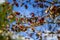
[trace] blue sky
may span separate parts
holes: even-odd
[[[32,5],[30,5],[34,3],[34,0],[31,0],[31,4],[30,4],[25,2],[26,0],[23,2],[28,5],[28,9],[24,9],[26,8],[24,6],[20,7],[21,6],[18,7],[14,6],[13,10],[16,11],[20,12],[22,15],[26,15],[27,17],[31,17],[30,14],[32,12],[33,12],[37,15],[36,16],[40,15],[41,16],[46,14],[41,12],[41,11],[47,8],[38,8],[40,7],[33,8]],[[38,27],[36,27],[34,28],[38,31],[43,31],[41,32],[48,30],[49,29],[49,25],[53,26],[52,30],[50,31],[53,31],[53,28],[58,24],[49,24],[47,23]],[[25,37],[26,36],[28,36],[29,37],[27,33],[26,35],[26,32],[31,33],[30,31],[32,30],[29,29],[25,32],[20,32],[19,34]],[[39,40],[40,39],[36,39],[36,37],[35,33],[32,32],[33,34],[32,38],[35,40]],[[8,0],[8,2],[13,3],[12,0]],[[49,6],[51,5],[47,3],[43,3],[45,4]],[[56,26],[55,31],[55,33],[58,28]],[[47,18],[48,21],[52,21],[52,20]],[[17,1],[19,4],[20,6],[21,2],[18,2],[18,0]],[[46,0],[51,2],[53,1],[51,0]],[[58,5],[60,4],[56,4],[54,5]],[[38,10],[39,14],[37,12]],[[15,23],[16,22],[12,23],[15,24]],[[27,25],[28,25],[28,24],[27,23]]]

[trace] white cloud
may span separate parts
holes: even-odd
[[[4,3],[6,1],[4,0],[0,0],[0,4]]]

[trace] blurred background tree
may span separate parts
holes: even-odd
[[[11,18],[12,20],[15,19],[13,18],[13,15],[9,15],[13,13],[13,10],[12,9],[13,9],[13,6],[9,2],[7,2],[7,0],[5,0],[5,2],[2,3],[0,3],[0,28],[5,27],[6,25],[9,24],[9,18]],[[8,18],[8,17],[10,17]],[[12,18],[13,18],[13,19]],[[11,22],[11,21],[10,22]]]
[[[2,1],[3,3],[0,2],[0,29],[6,27],[7,24],[9,24],[15,20],[15,17],[17,17],[14,15],[15,13],[13,12],[13,5],[17,6],[17,7],[19,7],[18,3],[16,2],[16,0],[13,0],[14,2],[13,2],[14,4],[10,4],[9,2],[7,2],[7,0],[4,1],[0,0],[0,1]],[[34,3],[32,4],[33,7],[37,6],[36,7],[39,7],[39,8],[47,8],[50,7],[50,6],[43,3],[47,3],[50,4],[51,6],[55,4],[57,4],[60,3],[60,2],[58,2],[58,0],[54,0],[53,2],[50,2],[45,0],[35,0],[35,2],[36,4],[34,5]],[[25,5],[23,2],[21,6],[24,5],[25,8],[28,9],[28,5]],[[0,36],[0,38],[1,40],[5,40],[4,37]],[[42,10],[42,15],[44,13],[44,10]],[[16,13],[17,14],[19,15],[19,13]],[[41,3],[38,3],[38,2],[41,2]],[[54,11],[55,8],[52,11]],[[59,7],[59,5],[57,7]],[[29,2],[27,1],[27,2]],[[19,21],[21,21],[19,20]],[[45,9],[46,10],[46,9]],[[14,13],[14,14],[13,14]]]

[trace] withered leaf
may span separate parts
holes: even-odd
[[[28,7],[26,4],[25,6],[26,10]]]
[[[44,4],[43,6],[43,3],[39,3],[38,6],[41,8],[43,8]]]
[[[15,1],[17,0],[12,0]]]
[[[19,4],[17,3],[14,4],[18,7],[19,7]]]
[[[24,4],[23,2],[20,6],[22,7]]]

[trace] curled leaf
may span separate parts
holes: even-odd
[[[25,6],[26,10],[28,7],[26,4]]]

